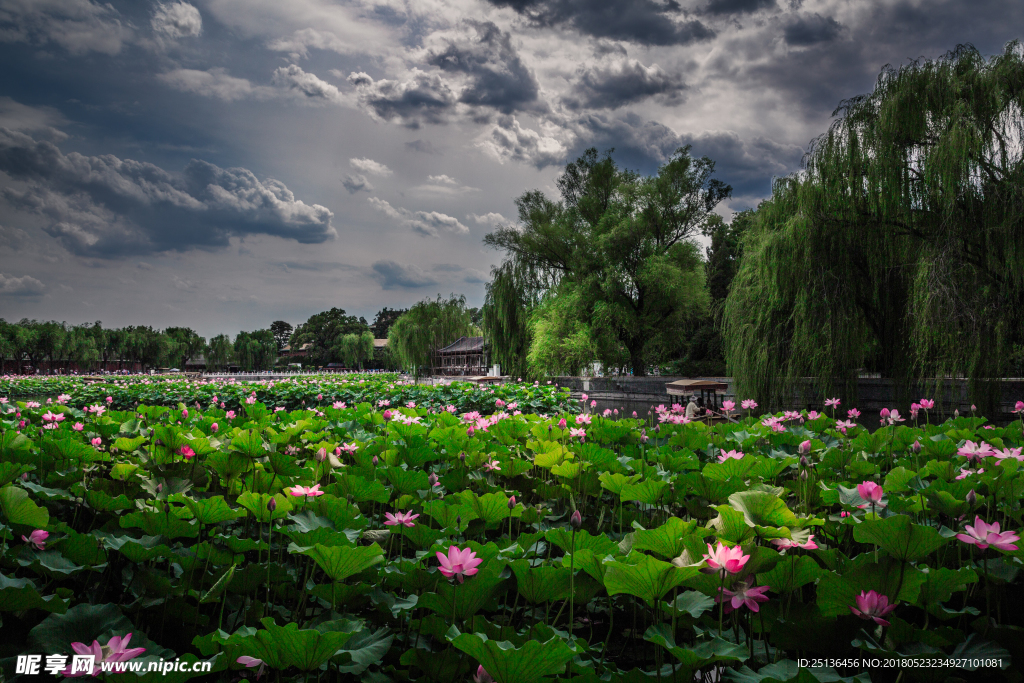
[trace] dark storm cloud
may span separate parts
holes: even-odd
[[[398,122],[412,128],[417,128],[423,123],[444,123],[451,109],[456,106],[457,100],[449,85],[436,74],[430,74],[414,69],[406,80],[374,79],[362,72],[349,74],[348,80],[356,89],[360,104],[368,113],[380,120]]]
[[[647,67],[638,61],[624,58],[614,62],[581,71],[566,102],[569,107],[575,109],[585,108],[614,109],[653,97],[664,104],[679,104],[683,98],[682,94],[686,87],[680,74],[667,72],[657,65]]]
[[[592,113],[580,118],[577,123],[577,141],[566,158],[575,159],[588,147],[596,147],[602,151],[614,148],[614,157],[620,165],[646,173],[655,173],[657,168],[669,160],[675,151],[683,144],[680,137],[671,129],[661,123],[647,119],[633,112],[613,116],[600,113]]]
[[[429,55],[427,62],[445,71],[465,74],[470,77],[470,84],[460,93],[459,100],[466,104],[492,107],[505,114],[518,110],[537,107],[539,86],[533,74],[525,65],[512,44],[510,33],[501,31],[493,22],[481,22],[469,21],[465,23],[473,30],[475,36],[464,36],[457,40],[449,40],[446,49]]]
[[[796,145],[785,144],[760,136],[746,139],[731,131],[715,131],[694,135],[682,135],[680,143],[692,145],[691,155],[696,156],[709,156],[716,164],[715,176],[733,186],[733,196],[768,196],[771,191],[771,179],[791,174],[800,169],[804,149]]]
[[[679,3],[674,0],[659,2],[655,0],[487,0],[497,7],[509,7],[529,20],[533,25],[551,28],[569,26],[584,34],[594,37],[628,41],[645,45],[683,45],[713,38],[715,34],[713,30],[699,21],[684,18]]]
[[[788,44],[796,46],[806,46],[834,40],[841,32],[843,27],[834,19],[816,13],[812,15],[796,17],[787,24],[784,30],[784,38]]]
[[[764,9],[775,8],[776,4],[775,0],[711,0],[706,7],[705,11],[711,14],[746,14],[755,12]]]
[[[264,233],[307,243],[320,243],[336,237],[328,208],[298,200],[284,184],[272,179],[261,180],[244,168],[224,169],[201,160],[191,160],[181,174],[172,174],[155,165],[109,155],[85,156],[77,153],[63,154],[55,144],[7,129],[0,129],[0,170],[20,185],[4,188],[3,197],[12,207],[48,218],[45,230],[77,254],[112,258],[120,255],[227,246],[230,237]]]
[[[399,288],[416,288],[438,284],[434,278],[417,266],[413,265],[405,265],[389,260],[380,260],[371,265],[372,276],[380,283],[382,289],[388,290]]]

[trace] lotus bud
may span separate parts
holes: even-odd
[[[966,496],[966,501],[968,505],[972,508],[977,504],[977,494],[973,488]]]
[[[165,503],[164,509],[165,513],[165,515],[169,514],[170,510],[170,505],[169,503]]]
[[[187,419],[188,417],[188,410],[186,409],[184,409],[181,411],[182,419]]]
[[[459,458],[460,462],[464,464],[468,455],[464,452],[460,452]]]
[[[210,431],[213,433],[217,433],[219,429],[218,423],[214,422],[216,423],[212,423],[210,427]]]
[[[275,498],[271,498],[267,504],[267,508],[272,514],[276,509],[277,503]]]
[[[158,483],[160,484],[157,484],[156,489],[157,494],[160,494],[162,491],[163,487],[162,483]]]
[[[385,410],[383,414],[383,419],[386,421],[390,421],[392,417],[392,414],[390,410]]]
[[[460,529],[461,527],[461,515],[457,515],[456,523],[456,527]]]
[[[570,525],[573,529],[578,530],[582,525],[582,517],[580,512],[577,510],[572,513],[570,520]]]
[[[911,447],[912,452],[916,455],[920,453],[922,449],[920,442],[915,440]]]
[[[21,475],[22,482],[23,481],[28,481],[29,477],[28,473],[26,472]]]
[[[810,440],[804,440],[799,446],[799,451],[803,456],[810,452],[811,448],[811,444]]]
[[[435,473],[431,473],[428,478],[428,481],[431,487],[437,486],[438,484],[438,478],[436,474]]]
[[[327,456],[326,447],[321,447],[317,452],[315,456],[317,460],[321,462],[325,460]]]
[[[375,468],[378,464],[378,456],[374,455],[372,459],[372,463]]]
[[[959,417],[959,410],[957,409],[954,410],[954,415],[955,417]]]
[[[800,472],[800,479],[805,482],[808,480],[809,476],[809,472],[805,469]]]
[[[637,411],[634,410],[632,413],[632,416],[634,419],[638,417]]]
[[[800,466],[803,470],[804,469],[808,468],[810,465],[809,461],[806,456],[801,456],[800,461]]]
[[[516,500],[515,495],[511,496],[508,502],[508,508],[509,510],[513,510],[515,508],[516,504]]]

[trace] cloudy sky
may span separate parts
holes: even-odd
[[[514,197],[534,188],[553,194],[559,167],[588,147],[613,148],[620,164],[651,174],[684,143],[717,161],[718,176],[735,188],[722,213],[751,207],[770,193],[771,178],[797,170],[808,141],[826,129],[838,101],[870,90],[881,66],[940,54],[963,42],[991,55],[1024,33],[1024,3],[1014,0],[227,0],[172,1],[0,0],[0,270],[0,317],[193,327],[206,336],[262,328],[278,318],[295,323],[334,305],[371,319],[382,306],[403,307],[436,294],[462,293],[479,306],[490,268],[501,257],[480,242],[491,229],[514,220]]]

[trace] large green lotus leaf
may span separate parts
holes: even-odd
[[[341,581],[370,567],[383,561],[383,550],[375,543],[369,546],[336,546],[330,547],[318,544],[311,548],[304,550],[301,554],[307,555],[313,558],[329,577],[334,581]]]
[[[616,561],[605,562],[604,586],[610,595],[624,593],[638,597],[654,607],[661,598],[672,589],[697,575],[699,571],[699,567],[690,567],[680,568],[647,555],[643,555],[634,565]]]
[[[240,514],[227,504],[223,496],[216,496],[211,498],[198,500],[184,496],[183,501],[200,524],[205,525],[215,524],[237,518]]]
[[[132,438],[120,437],[114,442],[113,447],[124,453],[128,453],[129,454],[140,448],[146,441],[146,437],[142,436]]]
[[[230,440],[229,449],[239,453],[249,458],[258,458],[267,456],[270,449],[269,445],[263,439],[258,430],[250,429],[237,429]],[[250,410],[254,406],[249,406]]]
[[[392,528],[392,533],[405,537],[417,547],[422,548],[428,548],[443,539],[445,534],[442,530],[432,528],[422,524],[415,523],[413,527],[408,527],[401,525]]]
[[[823,571],[811,557],[789,555],[783,559],[771,570],[758,574],[757,578],[760,584],[770,586],[773,591],[779,593],[786,593],[807,584],[815,581],[822,575]]]
[[[956,570],[945,568],[929,568],[926,572],[926,579],[922,586],[918,597],[917,604],[925,606],[944,602],[950,598],[954,592],[964,590],[969,583],[976,583],[978,579],[978,574],[967,566]]]
[[[569,595],[570,579],[570,572],[568,568],[549,566],[531,567],[527,559],[513,561],[510,566],[517,579],[517,586],[520,594],[530,603],[536,604],[558,599],[564,599]]]
[[[395,489],[401,493],[406,494],[412,494],[419,490],[426,490],[430,488],[427,472],[420,470],[407,470],[400,467],[393,466],[387,467],[384,471],[385,476]]]
[[[32,442],[23,434],[17,433],[17,430],[9,429],[0,434],[0,461],[6,463],[23,462],[22,458],[31,450]]]
[[[302,671],[312,671],[317,669],[351,639],[354,631],[307,629],[300,629],[297,624],[291,623],[284,626],[277,626],[271,616],[260,620],[265,629],[256,633],[256,639],[262,642],[267,649],[272,648],[276,650],[284,667],[293,666]],[[357,630],[359,624],[353,624]]]
[[[4,486],[10,483],[20,476],[21,474],[32,470],[31,466],[15,462],[5,461],[0,463],[0,486]],[[8,432],[5,432],[2,437],[6,439]],[[2,453],[2,446],[0,446],[0,453]],[[23,439],[23,435],[17,435]]]
[[[29,651],[51,653],[72,653],[72,643],[79,642],[89,645],[104,633],[115,631],[123,635],[133,631],[134,627],[130,620],[122,614],[119,608],[113,604],[92,605],[84,603],[75,606],[62,614],[52,614],[29,631],[26,646]]]
[[[282,452],[271,451],[266,454],[269,458],[269,469],[279,477],[298,477],[302,472],[302,466],[296,461],[295,457]]]
[[[63,436],[52,439],[44,438],[38,444],[42,451],[59,463],[76,463],[80,461],[89,462],[109,457],[104,454],[100,454],[95,448],[69,436]]]
[[[237,503],[253,514],[259,523],[264,524],[272,520],[285,518],[292,509],[294,497],[281,494],[270,495],[266,493],[255,493],[247,491],[238,496]],[[277,506],[272,512],[267,508],[271,499],[275,500]]]
[[[657,504],[663,493],[668,486],[668,482],[649,479],[636,484],[628,484],[623,487],[620,493],[621,500],[625,502],[634,501],[650,505]]]
[[[904,567],[901,584],[900,568],[896,562],[875,564],[866,562],[841,576],[831,572],[820,575],[817,586],[817,606],[822,615],[828,617],[850,614],[850,606],[856,606],[855,598],[862,592],[873,590],[889,598],[889,603],[900,602],[916,603],[921,588],[927,578],[927,574],[911,566]],[[893,599],[898,588],[900,593]]]
[[[319,515],[329,518],[337,529],[362,529],[369,525],[368,519],[362,515],[359,507],[353,503],[349,503],[346,499],[340,499],[328,493],[315,499],[312,503],[307,502],[299,504],[300,509],[312,509]]]
[[[603,585],[607,566],[603,559],[612,555],[600,555],[589,549],[582,550],[577,550],[574,556],[569,554],[564,555],[562,559],[562,566],[568,568],[571,562],[574,569],[583,571],[602,585]]]
[[[676,597],[674,603],[662,603],[661,606],[662,611],[668,614],[687,614],[695,619],[700,617],[704,613],[712,609],[716,604],[713,598],[699,591],[685,591]]]
[[[581,529],[575,535],[575,542],[571,530],[564,527],[558,527],[544,532],[544,538],[566,552],[572,553],[573,543],[576,552],[588,549],[599,556],[616,553],[617,545],[603,533],[595,536],[590,535],[588,531]]]
[[[236,568],[236,564],[232,564],[202,596],[199,601],[200,604],[216,601],[231,582]]]
[[[655,529],[647,530],[639,530],[633,533],[633,550],[650,550],[669,560],[680,555],[685,547],[682,541],[685,536],[692,534],[697,525],[696,521],[685,521],[676,517],[671,517],[661,526]]]
[[[706,479],[722,481],[735,477],[743,477],[757,462],[757,458],[752,455],[748,454],[740,459],[731,458],[721,463],[716,462],[707,464],[702,470],[702,474]]]
[[[647,628],[643,640],[662,646],[672,654],[682,665],[684,669],[691,672],[717,662],[745,661],[750,655],[745,645],[733,643],[716,636],[711,640],[702,642],[690,648],[677,645],[670,626],[665,624],[658,624]]]
[[[749,475],[758,477],[765,481],[776,479],[787,468],[797,463],[798,459],[795,457],[774,458],[760,457],[752,468],[748,472]]]
[[[96,537],[92,535],[69,531],[65,537],[55,541],[46,543],[48,548],[59,549],[63,556],[75,563],[86,566],[95,566],[107,562],[106,552]]]
[[[7,485],[0,488],[0,510],[8,522],[12,524],[18,524],[39,529],[45,528],[49,522],[49,514],[46,508],[39,507],[29,497],[28,492],[21,488],[11,485]]]
[[[463,583],[447,579],[438,572],[435,592],[422,595],[417,606],[428,609],[445,618],[450,618],[453,612],[453,600],[456,614],[459,618],[467,619],[481,609],[490,599],[497,588],[504,580],[501,575],[506,566],[506,562],[496,557],[496,548],[492,543],[484,547],[471,543],[470,547],[475,550],[484,561],[480,566],[477,574],[467,577]],[[428,553],[428,557],[433,557],[433,553]]]
[[[458,681],[467,680],[470,675],[469,659],[461,655],[456,647],[449,647],[442,650],[428,649],[428,645],[421,641],[421,645],[409,648],[401,656],[399,660],[402,665],[413,667],[423,671],[425,675],[415,680],[427,680],[442,683],[450,681]]]
[[[856,674],[851,677],[841,677],[831,668],[820,668],[810,669],[803,667],[799,667],[796,661],[784,659],[778,662],[772,663],[762,667],[756,672],[746,666],[742,667],[738,670],[732,669],[725,669],[725,679],[731,683],[871,683],[870,673]]]
[[[205,464],[212,468],[223,481],[231,481],[236,479],[244,472],[248,471],[251,467],[251,461],[242,454],[233,452],[220,451],[212,454],[206,459]]]
[[[464,492],[462,496],[463,503],[468,504],[478,518],[489,524],[513,517],[520,517],[524,507],[519,503],[511,511],[508,506],[509,498],[502,492],[489,493],[479,497],[471,492]]]
[[[923,558],[949,541],[934,528],[913,523],[908,515],[894,515],[888,518],[868,520],[854,527],[854,539],[859,542],[877,545],[897,560],[914,562]]]
[[[445,637],[458,649],[468,654],[481,664],[497,683],[534,683],[545,676],[562,673],[565,669],[565,665],[577,654],[560,637],[555,636],[544,642],[533,640],[527,642],[520,648],[515,648],[510,641],[493,641],[478,633],[462,633],[453,625]]]
[[[57,550],[34,550],[23,553],[18,562],[22,567],[30,569],[37,574],[45,576],[52,580],[61,580],[82,571],[84,567],[77,565],[65,557]]]
[[[39,485],[29,481],[24,481],[21,485],[26,489],[32,492],[33,496],[38,499],[44,501],[65,501],[70,500],[74,497],[67,490],[56,488],[50,488]]]
[[[146,510],[125,515],[119,518],[120,528],[140,528],[149,536],[162,536],[168,539],[181,538],[195,538],[198,534],[199,526],[192,521],[185,521],[172,514],[150,510]]]
[[[125,494],[120,494],[115,498],[102,491],[96,490],[87,490],[84,494],[85,500],[92,509],[104,512],[110,512],[122,510],[134,509],[135,505]]]
[[[630,476],[618,473],[614,473],[604,472],[598,477],[602,487],[611,492],[613,495],[620,496],[624,487],[628,485],[635,484],[642,476],[638,474]]]
[[[357,502],[372,501],[385,504],[391,497],[391,493],[381,482],[350,474],[341,474],[333,485],[327,487],[328,492],[332,493],[340,498],[351,496],[353,501]]]
[[[768,492],[751,490],[738,492],[729,496],[729,502],[734,508],[742,513],[749,526],[772,527],[791,527],[799,525],[797,518],[781,499]]]
[[[715,505],[723,503],[731,494],[737,491],[745,490],[747,486],[744,480],[740,478],[736,478],[725,480],[714,480],[706,478],[698,473],[689,473],[677,479],[676,490],[676,500],[681,503],[691,496],[702,498]]]
[[[728,505],[718,505],[712,507],[720,514],[711,522],[711,526],[715,531],[718,538],[733,544],[743,544],[754,539],[756,530],[749,525],[743,513]]]
[[[16,612],[36,608],[55,613],[65,613],[71,600],[63,600],[55,595],[41,596],[32,581],[27,579],[8,578],[0,573],[0,611],[12,611]],[[52,649],[45,652],[54,652]]]
[[[127,558],[136,564],[147,561],[158,556],[169,556],[174,553],[169,547],[161,543],[161,536],[144,536],[140,539],[136,539],[123,534],[116,534],[95,530],[91,534],[98,539],[105,548],[119,551]]]
[[[365,629],[357,633],[339,650],[337,659],[331,658],[335,664],[342,664],[338,660],[342,659],[347,654],[349,663],[340,665],[338,669],[341,673],[353,676],[359,676],[371,665],[382,661],[391,646],[394,639],[394,634],[389,634],[389,629],[383,628],[374,631]]]
[[[432,517],[442,528],[454,528],[459,517],[461,517],[461,531],[468,527],[470,521],[477,518],[476,512],[467,504],[450,505],[441,500],[433,500],[423,506],[425,513]]]

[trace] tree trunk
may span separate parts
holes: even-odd
[[[640,339],[632,339],[627,346],[629,353],[634,377],[642,377],[646,376],[646,366],[643,359],[644,340]]]

